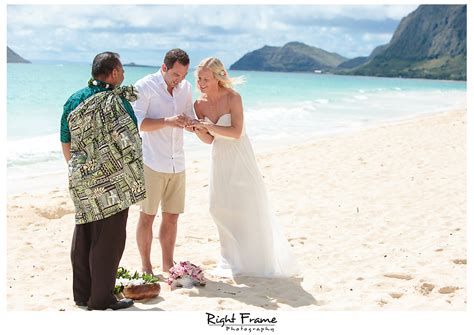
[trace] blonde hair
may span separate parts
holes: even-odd
[[[199,88],[198,79],[198,75],[200,70],[204,68],[208,69],[213,73],[213,77],[217,80],[219,85],[226,88],[231,88],[235,85],[241,84],[245,82],[245,76],[233,77],[229,77],[224,65],[218,58],[212,57],[204,58],[195,69],[196,87]]]

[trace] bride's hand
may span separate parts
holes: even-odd
[[[209,130],[214,124],[203,120],[199,120],[199,124],[198,122],[197,127],[206,128],[204,129]]]
[[[192,132],[199,134],[203,134],[207,133],[207,129],[203,126],[200,124],[201,120],[193,119],[194,120],[189,120],[189,121],[185,128],[187,131]]]
[[[195,129],[195,133],[199,135],[207,134],[208,132],[206,128],[202,127],[200,127],[196,126]]]
[[[196,132],[202,134],[204,134],[208,132],[208,129],[206,127],[199,123],[197,123],[193,126],[195,131]]]
[[[190,132],[194,132],[196,131],[195,126],[191,125],[188,125],[187,127],[186,125],[184,129]]]

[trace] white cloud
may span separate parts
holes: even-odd
[[[364,33],[362,36],[362,40],[366,42],[386,43],[391,39],[392,35],[393,34],[377,33]]]
[[[18,30],[15,32],[17,36],[21,37],[25,37],[30,36],[33,34],[33,30],[29,29],[26,29],[22,30]]]
[[[376,45],[389,42],[395,23],[417,7],[413,5],[377,6],[371,5],[345,6],[311,5],[285,6],[269,5],[247,6],[171,5],[121,6],[35,5],[8,5],[7,10],[7,36],[9,45],[26,58],[48,59],[62,54],[80,61],[82,56],[86,62],[97,51],[110,50],[119,52],[124,57],[142,57],[143,61],[155,64],[154,59],[146,61],[145,56],[175,47],[180,47],[194,53],[225,55],[224,61],[230,65],[245,53],[266,45],[280,46],[291,41],[300,41],[348,57],[368,55]]]

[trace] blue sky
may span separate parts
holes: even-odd
[[[132,62],[151,65],[161,65],[165,51],[175,47],[180,47],[189,53],[192,65],[196,65],[203,57],[218,56],[228,67],[246,53],[266,45],[281,46],[290,41],[299,41],[350,58],[368,55],[376,46],[388,43],[400,20],[414,10],[418,5],[293,5],[144,5],[140,6],[126,5],[7,5],[7,44],[20,55],[31,60],[64,60],[90,63],[96,53],[108,50],[120,53],[124,63]]]

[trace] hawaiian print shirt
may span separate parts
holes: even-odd
[[[145,198],[144,178],[141,139],[136,125],[125,109],[122,97],[131,102],[138,98],[133,86],[127,86],[99,92],[93,95],[82,102],[69,114],[67,119],[71,137],[71,158],[69,162],[69,188],[76,210],[76,224],[82,224],[107,218],[129,207]]]

